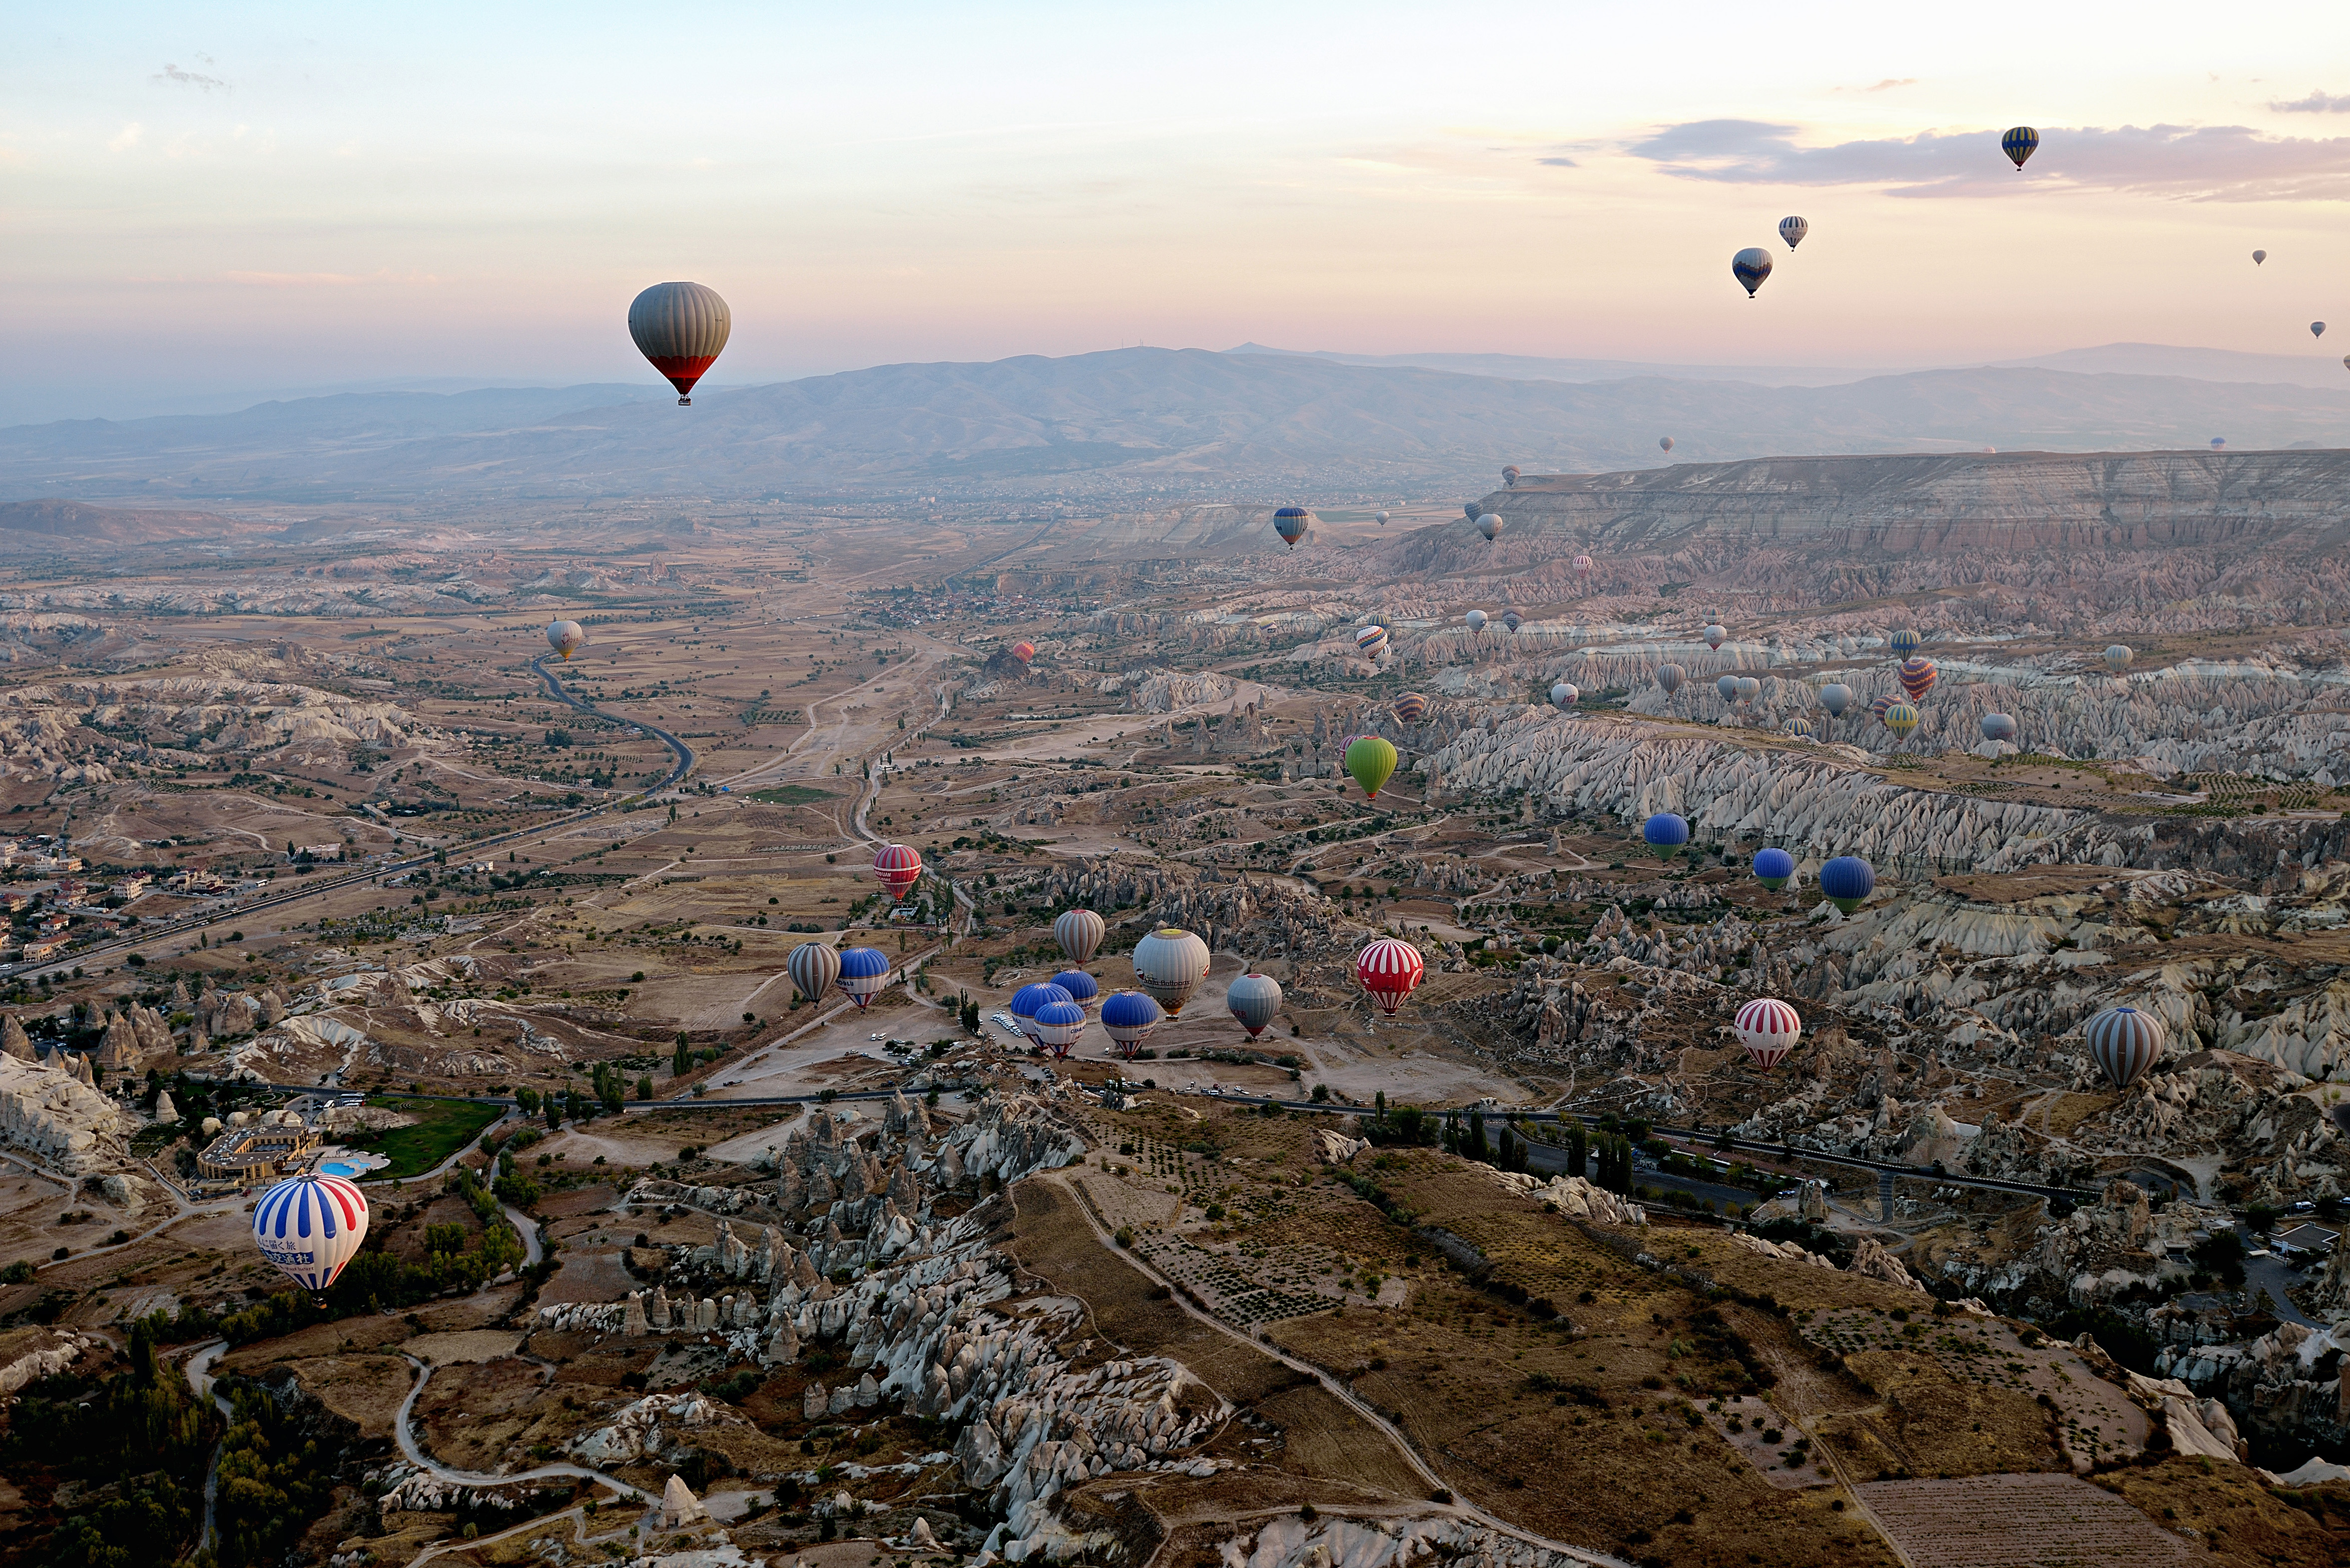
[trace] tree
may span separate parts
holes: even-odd
[[[639,1076],[636,1086],[636,1097],[640,1101],[650,1101],[653,1096],[653,1080],[649,1074]]]
[[[1588,1178],[1590,1173],[1588,1162],[1589,1144],[1588,1131],[1578,1118],[1570,1122],[1568,1131],[1567,1174],[1580,1178]]]
[[[1492,1151],[1486,1135],[1484,1118],[1482,1112],[1472,1112],[1470,1116],[1467,1135],[1461,1138],[1460,1152],[1467,1158],[1482,1162],[1492,1163]]]
[[[675,1045],[672,1060],[672,1075],[681,1077],[691,1071],[693,1064],[689,1047],[681,1035]]]
[[[546,1122],[550,1132],[559,1130],[562,1124],[562,1115],[560,1103],[554,1096],[548,1096],[544,1102],[544,1110]]]

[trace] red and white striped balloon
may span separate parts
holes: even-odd
[[[1425,969],[1419,950],[1409,943],[1390,938],[1382,938],[1368,944],[1358,956],[1357,969],[1358,982],[1386,1015],[1392,1017],[1420,983]]]
[[[894,900],[901,901],[919,881],[921,874],[922,863],[919,853],[909,846],[889,845],[882,847],[874,857],[873,867],[877,877],[890,893]]]
[[[1773,999],[1757,999],[1743,1005],[1736,1015],[1735,1032],[1751,1060],[1764,1072],[1773,1069],[1794,1047],[1801,1033],[1801,1018],[1788,1003]]]

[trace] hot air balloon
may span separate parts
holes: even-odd
[[[1725,628],[1719,624],[1710,624],[1703,629],[1702,636],[1710,649],[1717,651],[1729,636]]]
[[[1916,654],[1921,645],[1922,640],[1918,633],[1912,628],[1903,628],[1896,629],[1890,633],[1887,639],[1889,649],[1897,659],[1905,659]]]
[[[1392,1017],[1419,984],[1424,973],[1423,960],[1415,946],[1392,938],[1382,938],[1369,943],[1359,952],[1356,967],[1358,982],[1386,1015]]]
[[[1756,999],[1742,1005],[1735,1017],[1735,1032],[1749,1058],[1762,1071],[1771,1071],[1793,1050],[1800,1035],[1801,1018],[1788,1003],[1773,999]]]
[[[2225,437],[2214,437],[2210,440],[2210,446],[2214,452],[2223,450],[2227,444]]]
[[[1897,679],[1912,703],[1921,701],[1933,687],[1938,676],[1937,667],[1930,661],[1919,656],[1904,659],[1897,672]]]
[[[1407,691],[1400,694],[1392,704],[1391,711],[1399,722],[1405,724],[1415,724],[1425,716],[1429,706],[1428,700],[1424,695],[1416,691]]]
[[[1840,682],[1822,686],[1819,694],[1820,702],[1832,718],[1838,718],[1852,701],[1854,693],[1849,686]]]
[[[546,639],[553,649],[560,653],[566,661],[569,660],[573,653],[586,642],[584,631],[575,620],[557,620],[549,624],[546,631]]]
[[[1386,652],[1388,643],[1388,636],[1385,628],[1376,625],[1368,625],[1360,628],[1356,637],[1358,651],[1365,659],[1375,661]]]
[[[827,943],[810,942],[796,946],[787,959],[787,972],[799,996],[807,1001],[819,1001],[838,981],[841,969],[840,953]]]
[[[1572,566],[1580,578],[1588,579],[1596,571],[1596,564],[1589,555],[1578,555],[1573,558]]]
[[[1483,513],[1477,519],[1477,529],[1489,543],[1496,539],[1504,527],[1504,521],[1501,514],[1493,513]]]
[[[1715,683],[1718,694],[1725,703],[1734,702],[1739,697],[1739,677],[1733,673],[1724,673],[1718,678]]]
[[[1056,917],[1053,926],[1054,937],[1071,964],[1082,966],[1091,960],[1106,934],[1106,922],[1100,915],[1087,909],[1072,909]]]
[[[1686,672],[1679,664],[1669,662],[1660,666],[1657,673],[1658,683],[1669,700],[1686,680]]]
[[[922,872],[920,855],[910,846],[886,845],[877,853],[873,861],[873,868],[877,878],[890,894],[894,901],[901,901],[919,882]]]
[[[1377,524],[1383,527],[1390,519],[1390,514],[1386,511],[1380,511],[1376,515]]]
[[[2322,320],[2310,322],[2310,329],[2314,337],[2322,337],[2326,328],[2326,323]]]
[[[730,312],[723,299],[713,290],[697,283],[671,282],[652,286],[636,296],[628,313],[629,329],[636,346],[658,371],[671,382],[679,394],[679,406],[689,406],[691,389],[723,350],[730,333]]]
[[[1277,533],[1292,549],[1306,533],[1315,519],[1313,514],[1305,508],[1295,506],[1283,506],[1274,514],[1274,524]]]
[[[1571,683],[1561,681],[1554,684],[1549,693],[1550,700],[1555,707],[1563,711],[1574,709],[1579,701],[1579,690]]]
[[[1165,1018],[1164,1011],[1149,996],[1136,991],[1118,991],[1104,1001],[1099,1016],[1105,1032],[1129,1060]]]
[[[1875,881],[1873,868],[1865,859],[1857,857],[1838,857],[1824,864],[1819,874],[1818,884],[1822,895],[1846,914],[1856,909],[1873,890]]]
[[[1669,435],[1660,438],[1659,444],[1661,450],[1669,453],[1674,448],[1674,438]]]
[[[1761,684],[1759,679],[1749,677],[1740,677],[1736,684],[1736,697],[1739,701],[1750,703],[1760,695]]]
[[[1815,727],[1810,720],[1801,715],[1796,715],[1790,721],[1789,732],[1798,738],[1809,738],[1814,734]]]
[[[2345,355],[2344,358],[2344,364],[2346,369],[2350,369],[2350,355]]]
[[[329,1174],[305,1174],[268,1187],[255,1204],[250,1230],[264,1260],[313,1295],[323,1295],[359,1249],[369,1228],[369,1211],[366,1198],[353,1182]]]
[[[1808,234],[1808,222],[1800,216],[1791,215],[1781,220],[1778,225],[1778,233],[1792,253]]]
[[[1521,475],[1521,470],[1515,465],[1507,465],[1502,471],[1502,477],[1505,488],[1514,487]]]
[[[1479,503],[1475,502],[1464,503],[1464,512],[1467,518],[1473,524],[1482,514],[1482,510]]]
[[[2012,742],[2018,732],[2017,723],[2012,716],[1995,712],[1983,715],[1980,722],[1981,731],[1986,740],[1995,742]]]
[[[2117,1090],[2125,1091],[2161,1055],[2167,1033],[2158,1016],[2126,1005],[2106,1008],[2092,1017],[2085,1027],[2085,1040],[2095,1061]]]
[[[1090,974],[1080,969],[1072,969],[1056,973],[1050,983],[1059,986],[1078,1006],[1089,1009],[1098,999],[1101,993],[1099,985]]]
[[[2251,254],[2257,266],[2264,262],[2267,254],[2264,249],[2255,249]]]
[[[1900,700],[1895,695],[1887,692],[1872,700],[1869,705],[1869,711],[1872,717],[1881,721],[1893,705]]]
[[[1179,928],[1164,927],[1147,934],[1138,944],[1131,958],[1139,987],[1170,1016],[1178,1015],[1209,970],[1210,950],[1201,937]]]
[[[1796,868],[1794,860],[1785,850],[1773,846],[1758,851],[1752,864],[1753,875],[1767,888],[1774,891],[1783,888]]]
[[[862,1011],[887,982],[890,966],[889,959],[877,949],[858,947],[843,950],[838,954],[837,987]]]
[[[1906,701],[1891,703],[1883,716],[1883,722],[1898,738],[1905,739],[1918,728],[1920,721],[1919,710],[1913,704]]]
[[[1365,736],[1352,741],[1345,749],[1343,760],[1347,771],[1365,791],[1367,798],[1375,800],[1378,791],[1394,774],[1398,762],[1398,754],[1392,743],[1381,737]]]
[[[1006,1008],[1019,1031],[1036,1044],[1043,1044],[1036,1033],[1036,1020],[1041,1010],[1050,1002],[1075,1001],[1069,992],[1055,982],[1031,982],[1017,991]]]
[[[1515,608],[1509,608],[1503,614],[1502,620],[1506,631],[1515,633],[1523,624],[1523,618]]]
[[[1481,633],[1487,623],[1489,618],[1484,610],[1472,608],[1465,614],[1464,620],[1471,633]]]
[[[1283,1003],[1283,991],[1276,981],[1252,969],[1232,981],[1227,991],[1228,1009],[1252,1040],[1256,1039],[1274,1020]]]
[[[1773,261],[1768,252],[1760,247],[1747,247],[1736,252],[1731,262],[1731,268],[1735,280],[1745,288],[1752,300],[1773,270]]]
[[[2040,136],[2036,130],[2028,126],[2017,126],[2006,130],[2001,140],[2001,148],[2010,157],[2019,173],[2040,143]]]
[[[1034,644],[1024,639],[1014,644],[1010,650],[1013,657],[1024,666],[1032,662],[1036,651]]]
[[[1642,837],[1648,848],[1661,860],[1670,860],[1689,842],[1690,835],[1689,824],[1681,815],[1669,812],[1661,812],[1650,815],[1642,826]]]
[[[2108,646],[2104,652],[2104,658],[2109,668],[2118,671],[2127,667],[2133,659],[2133,651],[2128,646],[2118,644]]]
[[[1033,1022],[1034,1040],[1057,1058],[1064,1058],[1081,1034],[1087,1018],[1084,1009],[1073,1000],[1059,1000],[1046,1002],[1039,1008]]]

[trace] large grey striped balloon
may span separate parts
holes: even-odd
[[[2161,1055],[2166,1032],[2157,1016],[2126,1005],[2106,1009],[2091,1018],[2085,1029],[2085,1041],[2097,1064],[2117,1089],[2125,1090]]]
[[[842,964],[838,951],[827,943],[813,942],[801,944],[793,950],[787,961],[787,971],[794,984],[804,1000],[821,1002],[839,977]]]

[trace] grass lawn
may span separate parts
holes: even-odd
[[[835,798],[833,793],[802,785],[793,784],[750,792],[749,798],[765,803],[790,805],[805,805]]]
[[[368,1103],[416,1117],[415,1125],[368,1134],[347,1140],[350,1145],[385,1155],[391,1160],[390,1167],[369,1172],[364,1179],[374,1180],[408,1178],[428,1171],[475,1138],[501,1115],[504,1107],[387,1096],[370,1096]]]

